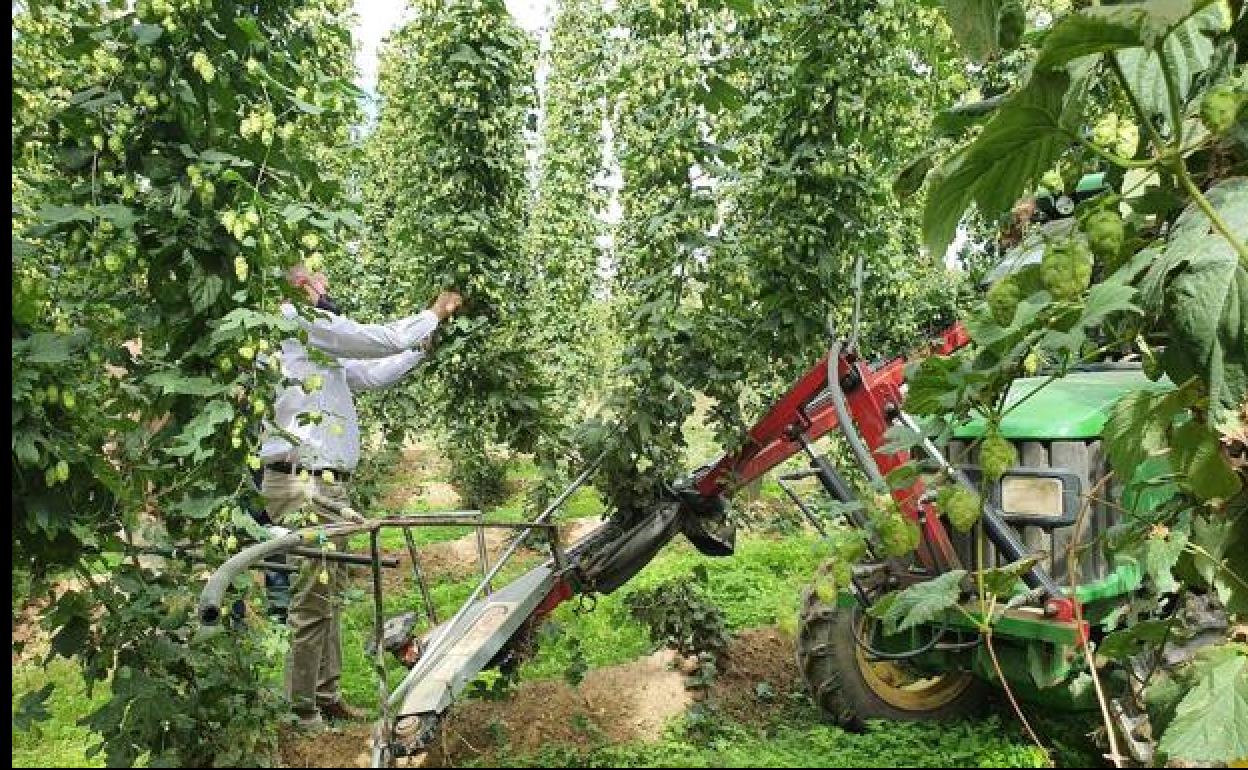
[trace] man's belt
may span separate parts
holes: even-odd
[[[277,472],[290,475],[298,475],[301,471],[306,471],[310,474],[319,476],[322,472],[327,470],[332,473],[335,481],[342,482],[346,482],[350,480],[352,473],[348,471],[334,468],[314,468],[286,462],[274,462],[266,464],[265,468]]]

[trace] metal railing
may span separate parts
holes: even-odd
[[[391,763],[394,734],[399,725],[391,715],[417,681],[429,671],[449,644],[455,627],[479,599],[490,594],[494,580],[535,529],[547,531],[550,554],[549,564],[557,574],[565,571],[568,561],[560,543],[558,525],[549,522],[550,517],[586,482],[608,454],[604,450],[534,521],[491,521],[479,510],[445,512],[365,519],[348,506],[310,491],[308,502],[343,519],[297,529],[247,547],[230,558],[213,573],[201,593],[198,614],[204,625],[218,624],[226,591],[237,576],[250,569],[274,567],[269,558],[288,553],[332,562],[371,566],[374,612],[374,667],[379,679],[380,718],[374,730],[372,752],[373,766],[378,767]],[[399,567],[399,559],[381,556],[380,533],[386,528],[401,528],[412,565],[413,575],[432,631],[443,630],[432,637],[402,681],[390,691],[385,663],[383,587],[381,569]],[[462,526],[474,528],[482,578],[449,621],[439,624],[429,585],[421,565],[412,528],[437,526]],[[315,547],[334,538],[343,538],[366,533],[370,539],[368,555],[341,552]],[[517,533],[491,565],[484,531],[489,528],[513,529]]]

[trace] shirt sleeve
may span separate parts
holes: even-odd
[[[301,322],[307,331],[309,345],[334,357],[362,359],[390,357],[408,351],[417,346],[435,331],[439,323],[438,317],[432,311],[426,310],[417,315],[384,324],[369,324],[357,322],[346,317],[318,311],[316,320]]]
[[[394,384],[424,359],[424,352],[407,350],[392,356],[381,358],[357,359],[338,359],[345,372],[348,385],[352,391],[359,391],[383,388]]]

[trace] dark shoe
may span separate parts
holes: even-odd
[[[327,718],[333,720],[361,721],[367,719],[368,713],[366,710],[349,705],[343,699],[334,702],[320,705],[319,708],[322,715]]]

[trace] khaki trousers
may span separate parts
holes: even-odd
[[[342,665],[340,630],[341,598],[347,584],[347,565],[314,558],[295,557],[300,569],[292,586],[288,620],[292,633],[291,647],[285,671],[285,692],[296,713],[314,715],[318,707],[341,700],[339,684]],[[290,529],[344,521],[333,512],[313,502],[311,492],[333,501],[346,503],[348,499],[346,487],[340,482],[327,483],[317,473],[302,481],[298,476],[275,471],[265,468],[261,490],[270,516],[276,524]],[[338,552],[345,552],[347,538],[331,538]]]

